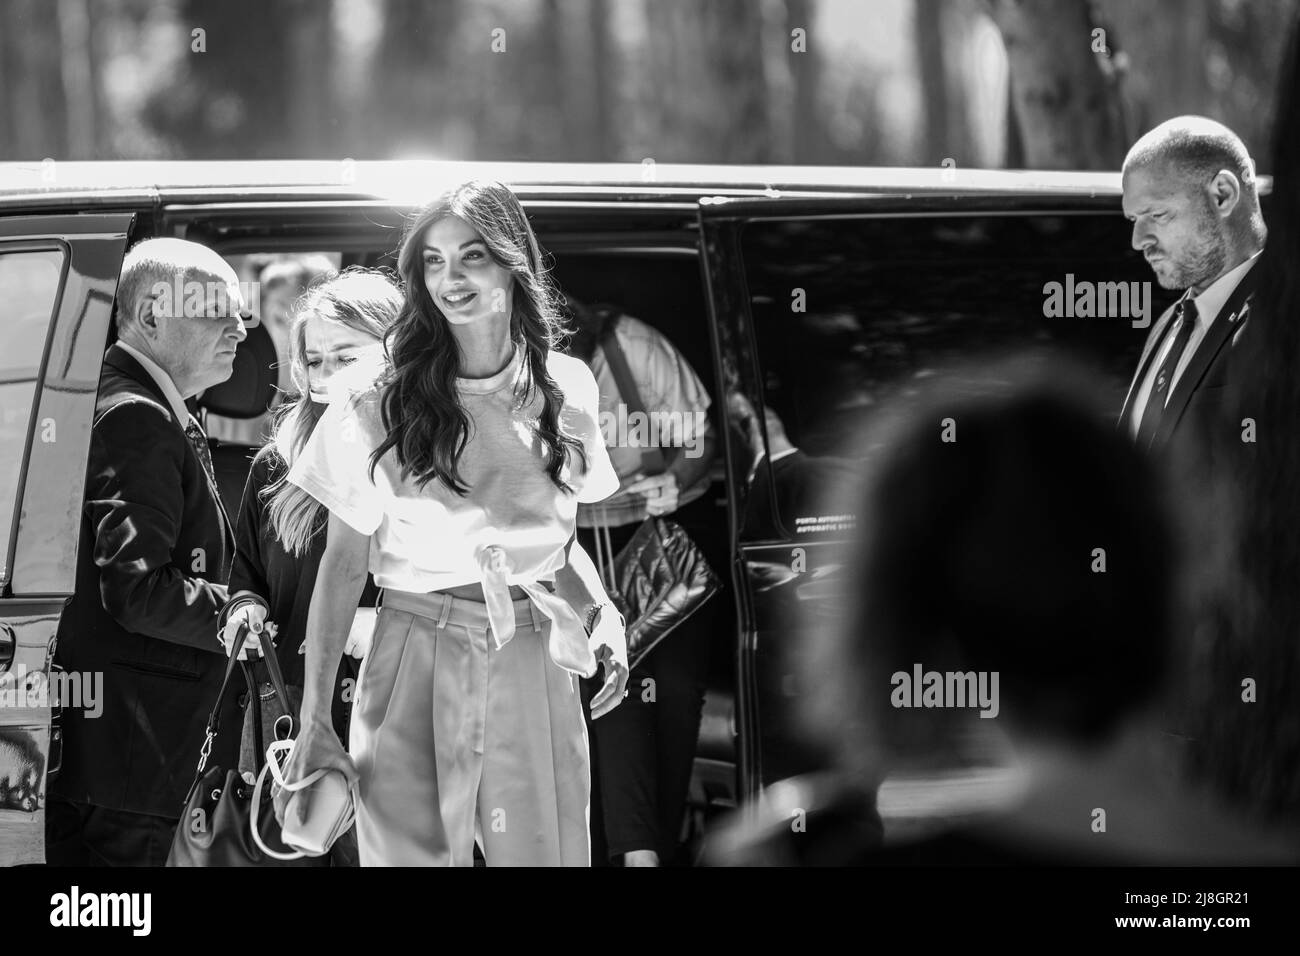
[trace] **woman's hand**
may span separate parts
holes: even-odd
[[[370,648],[377,619],[377,608],[361,607],[353,620],[344,649],[344,654],[358,661],[363,660]],[[297,651],[301,655],[306,655],[307,645],[305,639]]]
[[[295,742],[283,776],[288,783],[296,783],[318,769],[341,770],[351,787],[359,780],[359,773],[329,722],[316,719],[307,722]],[[284,826],[286,808],[294,792],[273,785],[273,799],[275,816],[280,825]],[[301,792],[295,806],[298,824],[304,822],[309,812],[310,794],[309,790]]]
[[[377,609],[364,607],[358,609],[352,623],[344,650],[345,654],[359,661],[363,659],[369,651],[377,620]]]
[[[655,516],[670,514],[677,510],[679,498],[679,488],[676,475],[670,470],[658,475],[648,476],[634,475],[632,482],[622,489],[622,494],[639,495],[646,499],[645,503],[648,514]]]
[[[247,628],[246,636],[238,650],[238,659],[243,661],[260,658],[260,644],[257,630],[265,628],[267,624],[267,609],[259,603],[246,603],[239,607],[229,615],[219,638],[228,657],[238,641],[241,626]]]
[[[596,648],[595,656],[604,669],[605,675],[602,687],[593,697],[590,703],[591,714],[593,721],[617,707],[626,696],[626,687],[630,675],[627,659],[625,627],[622,617],[607,605],[600,609],[596,624],[589,639],[591,645]]]

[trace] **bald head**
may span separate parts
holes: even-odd
[[[1135,223],[1132,246],[1143,252],[1163,287],[1201,289],[1263,248],[1266,231],[1259,203],[1254,164],[1240,138],[1224,125],[1204,117],[1184,116],[1166,121],[1145,134],[1131,148],[1123,164],[1124,214]]]
[[[129,326],[143,304],[151,300],[160,285],[173,286],[178,278],[182,289],[186,282],[214,283],[238,289],[238,278],[233,268],[212,249],[197,243],[175,238],[148,239],[136,244],[126,254],[118,284],[116,320],[119,336]]]
[[[1256,186],[1254,165],[1244,144],[1238,136],[1224,125],[1208,118],[1190,115],[1177,117],[1160,124],[1141,137],[1130,149],[1124,161],[1123,170],[1156,164],[1164,164],[1189,183],[1204,185],[1222,170],[1230,171],[1239,181],[1243,194],[1256,195]]]
[[[174,238],[145,240],[131,248],[125,256],[119,280],[115,318],[119,338],[161,366],[186,398],[229,378],[237,345],[247,335],[241,315],[247,310],[235,270],[213,250],[199,244]]]

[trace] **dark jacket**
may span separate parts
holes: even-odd
[[[303,687],[306,658],[298,652],[306,635],[307,616],[326,539],[323,527],[300,556],[290,555],[277,540],[262,492],[281,479],[286,472],[285,461],[270,443],[258,453],[251,468],[236,521],[236,549],[230,579],[230,594],[250,590],[268,604],[268,618],[280,629],[275,639],[277,658],[287,686]],[[351,706],[360,663],[346,654],[341,661],[331,710],[335,729],[346,745]],[[376,607],[378,590],[369,574],[359,606]],[[270,679],[260,663],[255,667],[260,682]]]
[[[1234,374],[1247,374],[1239,368],[1240,344],[1247,332],[1251,303],[1261,270],[1260,261],[1246,273],[1223,306],[1174,388],[1150,445],[1152,452],[1184,456],[1189,451],[1178,446],[1190,441],[1200,450],[1205,441],[1222,438],[1210,433],[1234,421],[1225,406],[1229,382]],[[1140,385],[1146,377],[1170,326],[1174,309],[1172,305],[1152,327],[1120,418],[1120,427],[1127,428]]]
[[[225,599],[234,538],[217,491],[164,395],[144,368],[116,344],[106,353],[93,424],[78,550],[75,595],[61,617],[55,660],[69,671],[103,674],[103,713],[92,719],[83,708],[64,707],[63,767],[50,791],[64,798],[108,808],[175,818],[180,815],[204,738],[204,727],[222,678],[225,658],[216,635],[216,616]],[[233,709],[226,719],[237,733],[224,734],[212,759],[228,763],[238,748],[238,724]]]

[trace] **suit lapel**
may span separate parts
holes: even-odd
[[[207,478],[207,471],[202,462],[197,460],[199,454],[191,445],[189,437],[185,430],[188,422],[176,422],[170,403],[153,377],[134,357],[114,343],[105,354],[105,363],[139,384],[153,396],[169,414],[181,432],[189,453],[195,457],[199,470],[204,475],[211,494],[222,517],[223,523],[223,533],[231,554],[234,548],[233,526],[226,511],[218,489],[211,478]]]
[[[1149,371],[1150,363],[1159,351],[1159,347],[1170,325],[1177,303],[1175,302],[1161,316],[1149,335],[1135,375],[1130,385],[1118,422],[1122,430],[1132,414],[1133,405],[1141,386]]]
[[[1158,428],[1152,438],[1152,447],[1158,448],[1165,444],[1183,416],[1192,397],[1226,345],[1244,322],[1248,309],[1248,302],[1255,289],[1254,278],[1259,269],[1257,264],[1247,272],[1222,308],[1185,369],[1170,397]]]

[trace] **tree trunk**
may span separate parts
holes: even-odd
[[[284,155],[298,158],[326,158],[330,142],[337,142],[334,109],[334,91],[332,81],[332,66],[335,62],[332,23],[332,0],[296,4],[295,26],[286,38],[285,82],[288,90],[288,114],[285,129],[288,135]]]
[[[480,69],[471,77],[464,68],[465,58],[456,45],[462,23],[461,6],[451,0],[419,2],[412,0],[389,0],[384,4],[382,33],[376,46],[372,90],[365,99],[371,115],[371,134],[366,138],[370,156],[431,150],[450,159],[472,159],[479,141],[490,135],[491,76]],[[487,32],[474,37],[473,55],[479,59],[489,56]],[[471,124],[468,114],[476,114],[479,124]]]
[[[1023,146],[1025,167],[1040,169],[1117,169],[1125,152],[1116,100],[1106,77],[1092,49],[1093,17],[1085,0],[990,0],[992,15],[1002,33],[1008,54],[1012,108]]]
[[[791,96],[791,146],[789,153],[793,162],[799,164],[815,163],[823,154],[824,132],[819,117],[817,104],[819,52],[813,46],[813,31],[814,11],[811,0],[785,0],[785,31],[777,48],[788,61],[792,87]],[[793,52],[791,32],[797,28],[805,30],[806,52]]]
[[[4,46],[5,84],[0,94],[7,102],[9,138],[0,146],[8,159],[34,161],[49,157],[58,160],[67,159],[67,113],[61,64],[58,9],[30,0],[12,0],[7,11],[6,28],[0,42]]]
[[[955,155],[948,140],[949,124],[949,106],[947,76],[944,42],[943,17],[946,0],[923,1],[914,3],[913,30],[921,92],[923,119],[923,140],[917,165],[939,165],[941,159]]]
[[[88,0],[58,0],[57,16],[61,48],[60,62],[66,106],[66,138],[69,159],[88,160],[96,158],[97,92],[99,85],[92,71],[93,58],[91,52],[93,40]]]
[[[591,158],[598,161],[614,161],[621,153],[614,137],[613,116],[613,104],[619,100],[611,88],[615,80],[609,19],[608,0],[588,0],[588,28],[590,44],[589,73],[590,106],[588,114],[591,118],[589,141],[592,149]]]

